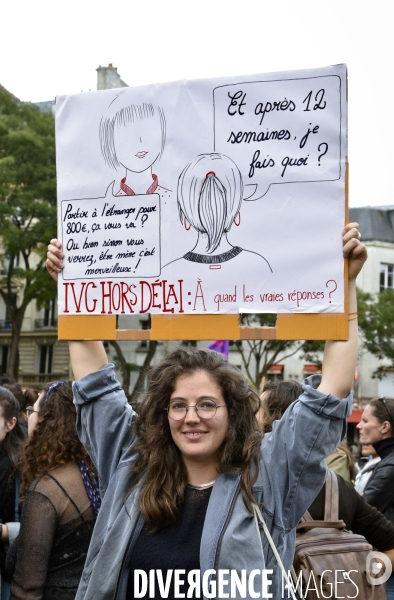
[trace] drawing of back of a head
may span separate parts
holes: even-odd
[[[116,170],[121,166],[116,153],[115,133],[117,128],[123,127],[127,127],[135,123],[159,117],[161,130],[161,147],[160,158],[163,153],[166,139],[166,125],[164,113],[161,107],[148,103],[133,104],[129,100],[129,95],[126,90],[121,90],[111,102],[108,107],[107,113],[103,116],[100,123],[99,132],[101,152],[106,163],[112,168]]]
[[[183,224],[184,217],[197,232],[207,234],[207,253],[212,253],[219,246],[222,236],[229,231],[240,208],[243,197],[243,183],[241,174],[237,166],[231,159],[224,155],[216,153],[199,155],[196,160],[185,167],[178,180],[177,197],[179,216]]]

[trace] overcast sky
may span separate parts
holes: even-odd
[[[302,0],[199,0],[195,2],[183,0],[112,0],[107,2],[86,0],[43,0],[3,3],[0,12],[0,83],[23,101],[40,101],[52,99],[57,95],[76,93],[96,89],[97,66],[112,63],[129,86],[165,81],[235,75],[320,67],[347,62],[349,82],[349,128],[350,206],[394,204],[392,187],[393,155],[391,141],[394,137],[392,104],[394,100],[392,80],[393,64],[393,40],[391,3],[379,0],[369,3],[345,0],[325,2]]]

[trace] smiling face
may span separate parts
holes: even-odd
[[[155,113],[153,116],[140,121],[130,122],[125,125],[121,124],[115,127],[114,138],[117,159],[121,165],[130,171],[138,173],[145,171],[153,165],[160,155],[162,144],[162,128],[159,114]]]
[[[360,432],[360,443],[364,445],[365,444],[373,444],[387,437],[387,422],[381,423],[376,418],[373,413],[373,407],[368,404],[364,411],[362,416],[362,420],[358,423],[357,428]]]
[[[226,437],[229,425],[228,413],[221,389],[215,381],[204,371],[199,370],[190,375],[185,375],[178,378],[170,398],[170,402],[176,401],[187,406],[195,406],[199,401],[214,401],[218,407],[214,417],[202,420],[193,407],[188,409],[186,417],[182,420],[176,420],[168,419],[172,438],[181,453],[186,466],[196,462],[203,463],[208,466],[217,465],[218,452]]]

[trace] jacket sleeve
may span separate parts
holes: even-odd
[[[77,411],[77,429],[79,437],[92,459],[98,471],[101,495],[103,496],[110,480],[120,463],[129,461],[133,453],[132,444],[134,439],[133,426],[133,420],[136,414],[128,403],[125,394],[116,377],[112,364],[108,364],[103,369],[89,374],[73,384],[74,401]]]
[[[57,525],[57,512],[48,498],[39,492],[31,491],[26,494],[22,514],[20,532],[16,542],[16,563],[11,591],[10,600],[41,600],[44,596],[44,587],[55,533]],[[12,559],[14,554],[12,550],[7,558],[7,569],[11,574],[13,570]]]
[[[261,459],[260,464],[264,474],[263,481],[263,507],[272,515],[275,525],[288,531],[296,526],[304,513],[312,503],[324,483],[327,471],[327,467],[324,459],[340,444],[346,433],[346,417],[351,413],[352,399],[351,392],[343,401],[332,395],[323,394],[317,390],[320,380],[319,376],[313,376],[304,381],[303,393],[297,401],[290,405],[280,420],[274,422],[272,432],[264,436],[261,449]]]
[[[356,495],[356,511],[351,528],[355,533],[363,535],[371,545],[381,551],[386,551],[394,548],[394,525],[380,512],[374,507],[367,503],[363,497],[358,494],[351,484],[348,484],[349,490],[349,494]]]
[[[384,464],[384,460],[378,463],[373,472],[364,490],[364,497],[365,501],[374,506],[380,511],[384,513],[388,508],[394,504],[394,456],[389,458],[390,462]]]

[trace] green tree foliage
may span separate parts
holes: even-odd
[[[0,86],[0,261],[2,273],[0,280],[0,294],[6,305],[7,313],[7,321],[11,322],[12,333],[8,372],[16,378],[18,367],[18,348],[23,318],[28,304],[35,299],[39,307],[47,304],[56,294],[56,285],[47,275],[44,269],[46,245],[56,232],[56,194],[54,120],[52,114],[43,114],[34,105],[20,102]]]
[[[257,390],[259,390],[262,378],[266,376],[268,372],[273,366],[298,353],[300,357],[312,363],[321,365],[321,353],[324,348],[324,342],[310,340],[306,341],[282,340],[244,340],[236,342],[236,347],[241,356],[243,365],[248,378],[253,382]],[[244,314],[242,317],[242,324],[248,326],[275,327],[276,315],[266,314]]]
[[[391,361],[391,365],[394,366],[394,291],[390,289],[385,290],[376,295],[370,294],[357,289],[358,303],[359,326],[362,332],[364,345],[366,349],[380,359],[387,359]]]

